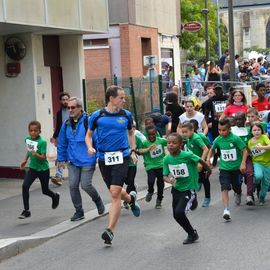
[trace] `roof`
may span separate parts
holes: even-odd
[[[262,6],[269,5],[270,7],[270,0],[234,0],[233,2],[233,6],[236,7],[243,7],[258,6]],[[218,1],[221,8],[228,8],[228,0],[220,0]],[[214,3],[218,2],[216,1],[218,0],[213,0]]]

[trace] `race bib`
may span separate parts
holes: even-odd
[[[26,139],[26,145],[27,151],[31,151],[30,152],[34,150],[35,151],[37,151],[37,148],[38,142],[30,140],[31,139]]]
[[[171,174],[174,178],[189,177],[189,172],[186,164],[184,163],[180,164],[174,165],[169,165],[169,170]]]
[[[227,162],[232,161],[236,161],[237,159],[237,154],[236,149],[231,149],[227,150],[221,150],[221,157],[223,161]]]
[[[123,153],[121,151],[118,151],[114,152],[106,152],[104,153],[105,165],[112,165],[123,164]]]
[[[150,151],[150,154],[151,158],[155,158],[161,156],[163,153],[163,149],[161,145],[157,145],[155,149]]]
[[[216,103],[214,106],[216,113],[220,113],[224,112],[224,111],[226,107],[226,102],[221,102],[223,103]]]
[[[270,114],[270,111],[264,110],[266,111],[261,111],[257,114],[259,114],[259,119],[262,121],[266,121],[267,123],[267,119],[269,112]]]
[[[267,150],[259,150],[254,148],[256,147],[251,148],[251,150],[252,156],[256,157],[261,155]]]

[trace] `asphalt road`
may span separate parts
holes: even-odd
[[[166,190],[162,210],[154,209],[154,200],[149,203],[141,200],[142,215],[138,218],[133,217],[129,211],[123,210],[111,248],[106,247],[101,240],[100,236],[107,223],[107,217],[102,217],[54,239],[49,241],[42,245],[10,259],[3,261],[0,265],[1,270],[27,270],[31,269],[40,270],[79,269],[102,270],[108,269],[112,270],[133,269],[157,270],[161,269],[218,270],[228,269],[235,270],[241,269],[264,270],[270,269],[270,258],[269,254],[270,240],[270,233],[269,226],[270,222],[269,207],[270,203],[269,198],[265,206],[248,207],[243,202],[241,206],[234,206],[232,193],[231,197],[231,208],[232,222],[225,222],[222,218],[223,209],[220,197],[220,189],[217,179],[217,170],[212,178],[212,197],[211,206],[207,209],[200,207],[188,214],[191,222],[198,231],[200,238],[198,242],[191,245],[185,246],[181,243],[185,239],[186,234],[173,219],[172,215],[170,190]],[[199,203],[201,204],[203,193],[202,190],[199,194]]]

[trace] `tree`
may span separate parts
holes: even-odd
[[[181,23],[184,24],[191,21],[197,21],[201,23],[203,27],[200,31],[193,33],[182,31],[180,40],[180,44],[181,48],[187,50],[188,53],[187,56],[189,60],[205,61],[205,22],[205,15],[201,12],[205,7],[205,0],[181,0]],[[218,55],[217,50],[218,46],[217,31],[217,12],[216,7],[212,1],[208,0],[208,11],[209,9],[208,18],[209,49],[210,55],[210,59],[215,61],[218,60]],[[222,49],[223,51],[228,48],[228,37],[226,32],[226,28],[221,22],[220,32],[221,30]]]

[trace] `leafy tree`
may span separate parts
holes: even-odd
[[[205,7],[205,0],[181,0],[181,23],[184,24],[191,21],[197,21],[202,24],[202,28],[200,31],[193,33],[182,31],[180,42],[180,46],[188,52],[187,56],[189,60],[194,60],[195,58],[198,62],[205,61],[205,15],[201,12]],[[218,49],[217,26],[217,14],[216,5],[214,5],[212,1],[208,0],[208,24],[209,46],[209,52],[211,60],[218,60]],[[228,37],[226,33],[226,28],[221,22],[221,28],[220,26],[222,45],[222,52],[228,47]]]

